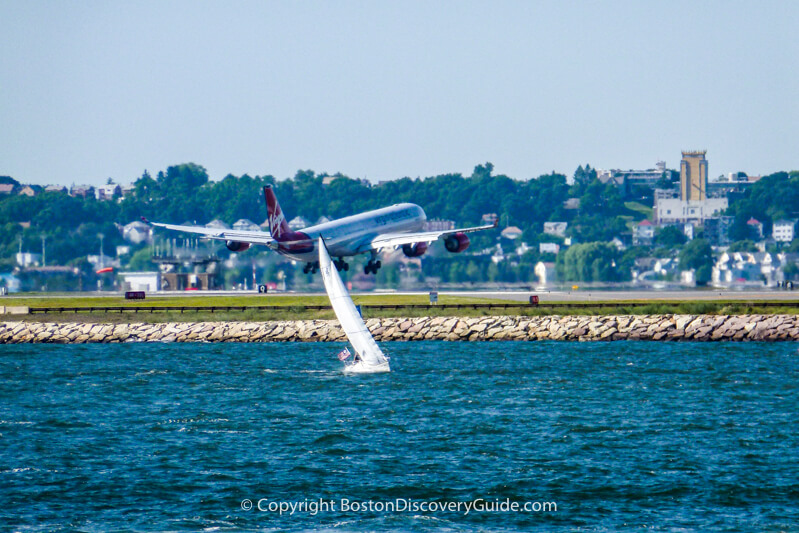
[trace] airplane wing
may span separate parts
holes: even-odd
[[[142,217],[143,221],[152,226],[161,227],[171,230],[202,235],[205,238],[217,240],[243,242],[266,245],[272,247],[276,247],[277,243],[268,232],[235,230],[219,228],[210,228],[199,226],[176,225],[163,223],[151,222]]]
[[[364,245],[368,249],[374,249],[379,251],[384,248],[395,248],[407,244],[413,244],[423,242],[430,244],[438,239],[452,234],[461,233],[467,233],[479,231],[487,229],[495,228],[498,224],[492,224],[474,227],[449,230],[407,233],[389,233],[379,235]]]

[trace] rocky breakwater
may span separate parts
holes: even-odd
[[[684,340],[705,341],[728,340],[799,340],[799,316],[791,315],[649,315],[645,316],[626,315],[622,316],[555,316],[525,317],[517,316],[386,318],[366,320],[367,326],[378,341],[424,340],[472,341],[492,340],[569,340],[592,341],[631,340]],[[337,320],[309,320],[303,321],[97,324],[17,321],[0,322],[0,343],[110,343],[133,342],[269,342],[292,341],[344,341],[345,337]]]

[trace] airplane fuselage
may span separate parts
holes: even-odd
[[[306,236],[309,242],[295,243],[292,247],[280,246],[277,251],[283,255],[298,261],[313,262],[318,258],[317,241],[319,236],[324,237],[330,255],[334,257],[352,256],[371,251],[370,242],[380,234],[414,232],[421,231],[427,218],[421,206],[409,203],[403,203],[362,213],[302,229],[298,233]]]

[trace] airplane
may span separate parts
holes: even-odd
[[[429,245],[440,238],[444,239],[445,248],[450,252],[459,253],[467,249],[470,243],[467,233],[496,227],[497,223],[467,228],[438,231],[421,231],[426,220],[426,215],[420,206],[410,203],[403,203],[361,213],[294,231],[290,229],[271,185],[266,185],[263,189],[268,212],[269,232],[236,230],[151,222],[142,217],[145,223],[166,229],[201,235],[205,238],[224,241],[227,248],[233,252],[243,252],[255,244],[265,246],[293,260],[306,263],[303,269],[304,273],[315,273],[319,270],[317,243],[318,237],[322,237],[327,245],[330,256],[338,258],[332,262],[338,270],[349,270],[349,265],[343,258],[370,253],[370,258],[364,268],[364,274],[376,274],[381,265],[378,255],[383,250],[401,248],[406,257],[421,257],[427,250]]]

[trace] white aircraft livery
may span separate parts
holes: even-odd
[[[422,231],[427,217],[422,208],[410,202],[361,213],[294,231],[290,229],[271,186],[267,184],[264,188],[270,232],[256,231],[244,231],[196,226],[177,225],[145,221],[152,225],[178,231],[203,235],[205,238],[224,241],[228,249],[234,252],[245,251],[254,244],[264,245],[294,260],[305,262],[304,272],[315,272],[319,269],[317,243],[319,237],[323,238],[327,246],[330,256],[339,258],[333,262],[338,270],[348,270],[349,266],[343,258],[362,254],[372,254],[364,268],[366,274],[377,272],[382,263],[376,257],[382,250],[400,248],[407,257],[418,257],[424,254],[431,243],[443,237],[447,251],[458,253],[467,249],[470,243],[467,233],[492,228],[495,224],[467,228],[439,231]]]

